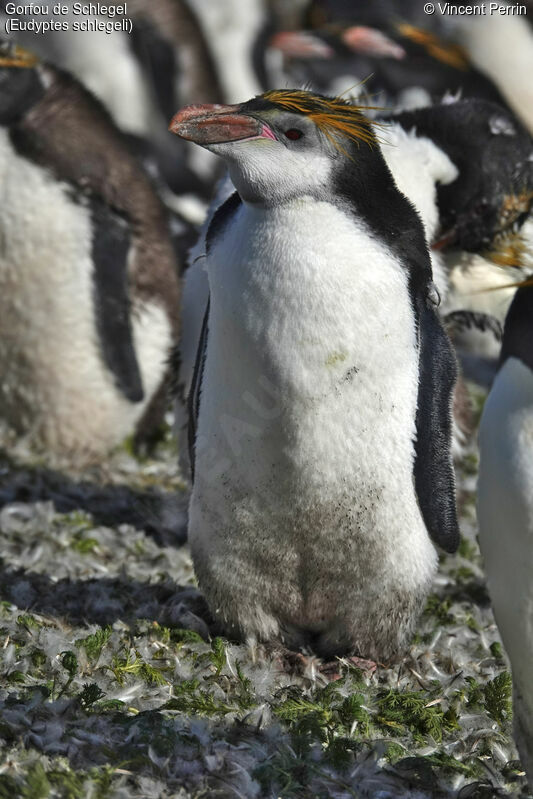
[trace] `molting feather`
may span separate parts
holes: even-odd
[[[502,267],[521,268],[528,266],[533,266],[533,255],[524,237],[519,232],[497,236],[490,249],[482,253],[483,257],[495,264]]]

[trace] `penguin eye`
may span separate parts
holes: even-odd
[[[297,140],[303,137],[303,132],[298,129],[290,129],[286,131],[285,130],[284,134],[288,139],[293,140]]]

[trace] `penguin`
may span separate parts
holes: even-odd
[[[513,115],[495,104],[479,99],[443,103],[409,112],[377,116],[380,148],[398,188],[416,208],[423,224],[432,264],[433,277],[440,302],[439,311],[464,363],[466,376],[490,385],[501,344],[501,325],[514,292],[507,269],[512,264],[518,275],[528,269],[528,257],[533,243],[530,211],[533,198],[533,167],[530,137]],[[208,295],[207,274],[205,270],[205,236],[210,218],[232,187],[228,178],[215,198],[203,232],[191,255],[184,280],[182,356],[180,362],[178,382],[183,397],[187,397],[193,373],[195,344],[198,340]],[[468,409],[463,402],[455,406],[454,455],[461,455],[472,431]],[[176,405],[177,428],[184,428],[186,417],[183,401],[178,398]],[[183,474],[188,473],[186,449],[180,449]]]
[[[458,171],[445,153],[427,138],[418,138],[397,124],[390,124],[382,128],[379,145],[397,186],[415,206],[423,224],[427,241],[431,241],[437,234],[440,228],[437,200],[437,186],[455,180]],[[212,218],[223,203],[236,190],[227,174],[219,183],[194,247],[190,250],[183,279],[181,319],[182,328],[175,366],[174,383],[175,404],[174,409],[174,429],[177,440],[183,444],[187,439],[186,431],[188,426],[187,401],[190,392],[198,343],[202,327],[202,322],[209,296],[209,288],[206,267],[206,237]],[[441,252],[430,250],[433,278],[439,300],[445,299],[448,289],[448,279]],[[182,476],[187,480],[190,473],[190,464],[187,446],[180,445],[178,449]],[[454,452],[462,452],[461,446],[456,446]]]
[[[497,244],[506,245],[505,236],[519,231],[530,214],[533,203],[533,145],[529,133],[511,113],[499,105],[482,99],[467,99],[446,102],[386,117],[406,130],[414,131],[417,137],[429,139],[448,156],[458,171],[457,179],[437,187],[441,229],[437,240],[430,242],[441,249],[455,247],[472,253],[496,250]],[[502,261],[505,266],[510,265],[508,257]]]
[[[150,439],[167,405],[168,356],[179,335],[179,271],[168,215],[146,174],[128,150],[127,142],[98,101],[67,74],[12,47],[0,53],[0,241],[0,420],[11,433],[52,458],[65,458],[79,463],[100,459],[129,435]]]
[[[385,661],[404,650],[438,565],[435,544],[454,552],[459,540],[450,449],[452,392],[456,373],[454,352],[434,310],[431,267],[421,222],[408,200],[397,190],[379,148],[373,126],[357,107],[306,91],[271,91],[238,106],[187,106],[172,119],[171,131],[210,150],[225,159],[236,190],[214,215],[206,235],[206,263],[210,292],[189,400],[191,456],[194,474],[189,516],[189,539],[199,584],[225,633],[243,639],[280,640],[289,648],[309,647],[323,658],[349,652]]]
[[[479,429],[479,473],[477,491],[477,509],[479,528],[479,540],[496,620],[503,642],[511,663],[513,680],[513,720],[515,737],[522,762],[528,777],[530,788],[533,789],[533,683],[531,677],[531,665],[533,658],[533,485],[533,280],[530,276],[516,292],[505,321],[499,370],[484,406]]]
[[[432,231],[426,230],[431,248],[435,274],[440,275],[441,299],[440,314],[456,349],[465,377],[488,389],[496,372],[501,343],[501,329],[515,290],[514,284],[525,276],[533,266],[533,221],[531,214],[533,199],[533,147],[530,135],[513,113],[494,103],[479,99],[464,99],[391,115],[384,119],[391,125],[392,144],[399,135],[412,137],[417,142],[430,144],[440,153],[447,156],[456,172],[456,179],[435,183],[437,222]],[[395,147],[396,158],[408,179],[418,185],[418,175],[427,171],[421,163],[405,157],[402,148]],[[462,435],[454,435],[454,452],[459,455],[463,449],[457,445],[468,441],[472,425],[459,425]],[[455,420],[469,417],[454,411]],[[515,277],[508,277],[511,267]]]
[[[167,135],[168,121],[176,108],[195,99],[205,102],[223,102],[224,98],[210,50],[194,11],[185,0],[129,0],[125,16],[131,24],[131,32],[114,31],[110,34],[103,31],[86,32],[74,29],[73,25],[79,18],[72,9],[61,18],[70,26],[68,31],[49,31],[38,37],[29,32],[19,31],[16,42],[31,49],[41,58],[72,74],[104,104],[119,128],[129,135],[140,151],[147,151],[162,180],[175,195],[196,194],[208,199],[213,189],[213,161],[206,152],[203,162],[194,161],[196,150]],[[124,4],[117,3],[117,19],[122,19]],[[0,0],[0,24],[2,20],[1,10],[6,0]]]
[[[310,31],[292,31],[279,33],[271,42],[289,59],[286,67],[293,80],[306,80],[316,89],[325,91],[334,89],[340,93],[351,90],[359,84],[359,91],[372,97],[373,104],[408,109],[425,106],[439,101],[447,94],[481,98],[506,105],[504,97],[491,80],[476,69],[470,62],[466,52],[455,44],[442,39],[431,32],[404,21],[390,20],[378,28],[360,24],[345,27],[341,25]]]
[[[476,314],[492,317],[496,325],[502,324],[514,293],[513,284],[525,276],[532,267],[533,227],[531,212],[533,205],[533,145],[529,133],[512,113],[493,103],[478,99],[441,103],[441,104],[392,115],[384,119],[391,124],[393,135],[398,136],[398,129],[422,142],[431,142],[438,152],[446,155],[457,172],[454,180],[436,183],[438,222],[428,237],[434,256],[440,254],[440,267],[446,275],[448,284],[442,298],[441,312],[444,317],[464,311],[472,312],[471,321],[476,322]],[[498,357],[500,344],[497,338],[485,338],[491,357]],[[403,169],[411,181],[417,182],[416,168],[412,161],[403,163]],[[509,279],[510,266],[516,271],[514,280]],[[401,149],[396,157],[402,163]]]
[[[425,14],[423,4],[409,0],[375,0],[371,3],[355,0],[348,4],[342,0],[312,0],[307,9],[304,26],[317,29],[330,29],[335,26],[345,29],[358,25],[351,37],[360,53],[366,42],[372,42],[375,54],[379,55],[380,34],[390,31],[392,24],[408,26],[418,39],[424,31],[426,46],[439,46],[439,40],[445,43],[450,54],[462,52],[477,74],[486,79],[485,88],[491,83],[526,127],[533,134],[533,92],[529,78],[533,70],[533,33],[531,23],[531,13],[524,14],[523,7],[532,12],[529,0],[524,3],[502,1],[499,5],[498,13],[488,13],[479,1],[471,5],[472,13],[466,14],[455,11],[461,6],[450,4],[442,14],[443,5],[436,4],[434,15]],[[481,96],[491,99],[484,92]]]

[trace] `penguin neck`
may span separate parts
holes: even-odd
[[[518,289],[514,297],[506,317],[504,328],[500,363],[504,365],[508,359],[513,358],[522,362],[531,374],[533,370],[533,354],[530,337],[530,328],[533,311],[533,287],[525,286]]]
[[[500,419],[509,413],[522,412],[533,422],[533,372],[530,367],[517,357],[510,356],[505,360],[496,377],[492,391],[500,409]],[[499,420],[494,422],[499,425]]]

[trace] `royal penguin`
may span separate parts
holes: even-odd
[[[215,617],[226,632],[241,639],[280,640],[289,648],[309,647],[325,659],[348,651],[379,660],[393,658],[405,647],[438,565],[435,544],[453,552],[459,542],[450,447],[452,394],[456,371],[453,349],[435,313],[430,262],[421,222],[410,203],[396,188],[368,119],[355,106],[306,91],[271,91],[238,106],[189,106],[174,116],[172,131],[213,151],[225,160],[236,190],[215,214],[207,232],[206,261],[210,293],[189,401],[191,454],[194,476],[189,518],[189,536],[197,576]]]
[[[533,169],[529,158],[532,146],[529,135],[511,113],[488,101],[471,99],[444,103],[408,112],[378,117],[380,147],[397,187],[413,204],[421,217],[432,263],[433,277],[440,302],[439,311],[459,348],[469,377],[483,377],[482,383],[490,382],[500,347],[502,323],[514,290],[510,287],[496,291],[491,290],[510,283],[508,265],[514,265],[518,274],[526,268],[532,230],[529,215],[533,194]],[[205,268],[205,236],[210,218],[231,187],[228,178],[222,186],[222,196],[216,196],[202,234],[192,253],[184,282],[182,355],[178,382],[185,397],[193,375],[194,355],[208,294],[207,275]],[[460,455],[471,431],[466,397],[459,382],[454,414],[457,424],[454,437],[454,453]],[[182,428],[185,423],[183,404],[177,402],[177,412]],[[182,446],[180,452],[186,465],[186,452]]]
[[[308,28],[331,31],[352,29],[347,42],[355,44],[355,51],[364,56],[365,48],[378,55],[383,54],[383,37],[389,38],[392,26],[401,26],[419,41],[439,55],[447,57],[460,56],[455,59],[457,66],[469,64],[466,91],[469,97],[475,84],[470,82],[470,75],[477,74],[476,82],[484,97],[490,99],[485,92],[490,83],[496,89],[531,132],[533,132],[533,93],[530,77],[533,71],[533,30],[531,20],[533,7],[529,0],[523,3],[501,1],[496,10],[489,13],[481,1],[470,5],[471,13],[463,14],[463,7],[452,4],[435,4],[435,13],[429,16],[425,11],[425,5],[413,0],[353,0],[349,4],[342,0],[313,0],[308,6],[304,23]],[[342,52],[342,44],[337,46]],[[311,44],[308,51],[311,56]]]
[[[178,354],[175,364],[175,430],[179,445],[179,453],[182,475],[187,478],[190,471],[188,448],[182,444],[187,441],[188,415],[186,405],[192,382],[197,349],[202,327],[202,323],[209,295],[209,289],[206,265],[206,238],[213,216],[226,199],[236,190],[227,173],[218,185],[196,242],[189,253],[187,267],[183,277],[181,320],[182,326]],[[382,128],[379,145],[397,186],[415,206],[423,224],[427,241],[431,241],[440,230],[437,187],[456,179],[458,171],[445,153],[426,137],[418,138],[395,123]],[[430,251],[434,281],[437,293],[435,298],[441,301],[447,296],[448,280],[441,252]]]
[[[417,146],[433,147],[433,161],[437,153],[447,156],[456,173],[455,179],[435,183],[438,222],[431,231],[426,229],[434,260],[441,274],[440,286],[445,285],[440,309],[464,358],[474,358],[490,378],[499,354],[503,321],[515,290],[513,285],[525,276],[533,266],[533,221],[531,217],[533,202],[533,143],[528,132],[511,112],[494,103],[477,98],[440,104],[394,115],[387,119],[387,133],[383,138],[396,145],[405,137],[410,138],[412,151]],[[399,166],[397,173],[415,185],[419,182],[415,160],[403,157],[406,146],[394,146],[391,151]],[[404,192],[410,197],[412,190],[407,183]],[[515,275],[509,277],[510,266]]]
[[[533,204],[533,143],[528,132],[511,112],[497,104],[477,98],[445,102],[422,108],[389,116],[389,121],[414,134],[417,138],[429,140],[450,159],[457,171],[456,179],[438,186],[438,204],[441,229],[432,244],[440,249],[455,248],[473,253],[495,254],[515,241],[510,237],[519,231],[529,215]],[[500,253],[503,266],[509,266],[509,260]]]
[[[437,21],[444,21],[449,31],[449,35],[467,52],[472,63],[497,86],[508,104],[533,134],[533,90],[530,77],[533,72],[533,29],[531,21],[533,8],[531,4],[506,2],[502,0],[495,13],[456,14],[443,16],[436,14]]]
[[[374,103],[390,107],[407,109],[429,105],[449,94],[465,97],[479,97],[505,105],[504,97],[490,79],[481,73],[471,64],[465,51],[431,32],[396,17],[377,28],[364,24],[362,15],[357,25],[334,25],[317,30],[285,31],[278,33],[271,42],[286,58],[285,68],[292,80],[306,81],[318,89],[342,93],[357,87],[360,92],[371,96]]]
[[[531,789],[533,789],[533,686],[532,673],[533,651],[533,338],[533,279],[529,278],[517,291],[508,312],[504,328],[500,367],[484,407],[479,430],[479,468],[477,507],[480,546],[485,566],[490,594],[497,624],[512,667],[513,685],[513,712],[514,734]]]
[[[72,74],[102,102],[119,128],[129,135],[151,170],[156,171],[162,183],[176,196],[193,194],[208,199],[213,187],[213,159],[207,152],[199,160],[197,150],[167,135],[168,121],[178,106],[194,101],[223,102],[222,90],[210,50],[193,9],[185,0],[131,0],[126,4],[114,2],[117,14],[112,21],[122,23],[126,6],[126,19],[132,31],[115,30],[111,33],[96,30],[90,33],[74,28],[79,19],[72,8],[61,18],[70,26],[68,31],[50,30],[40,36],[24,30],[7,39],[32,49],[40,58]],[[110,22],[110,18],[87,15],[88,24]],[[1,12],[6,0],[0,0],[0,26],[8,20]]]
[[[126,141],[102,106],[72,77],[12,47],[0,59],[0,372],[0,421],[13,433],[49,455],[82,461],[100,458],[129,435],[150,438],[166,407],[167,359],[179,335],[179,271],[167,212],[137,160],[129,154]]]

